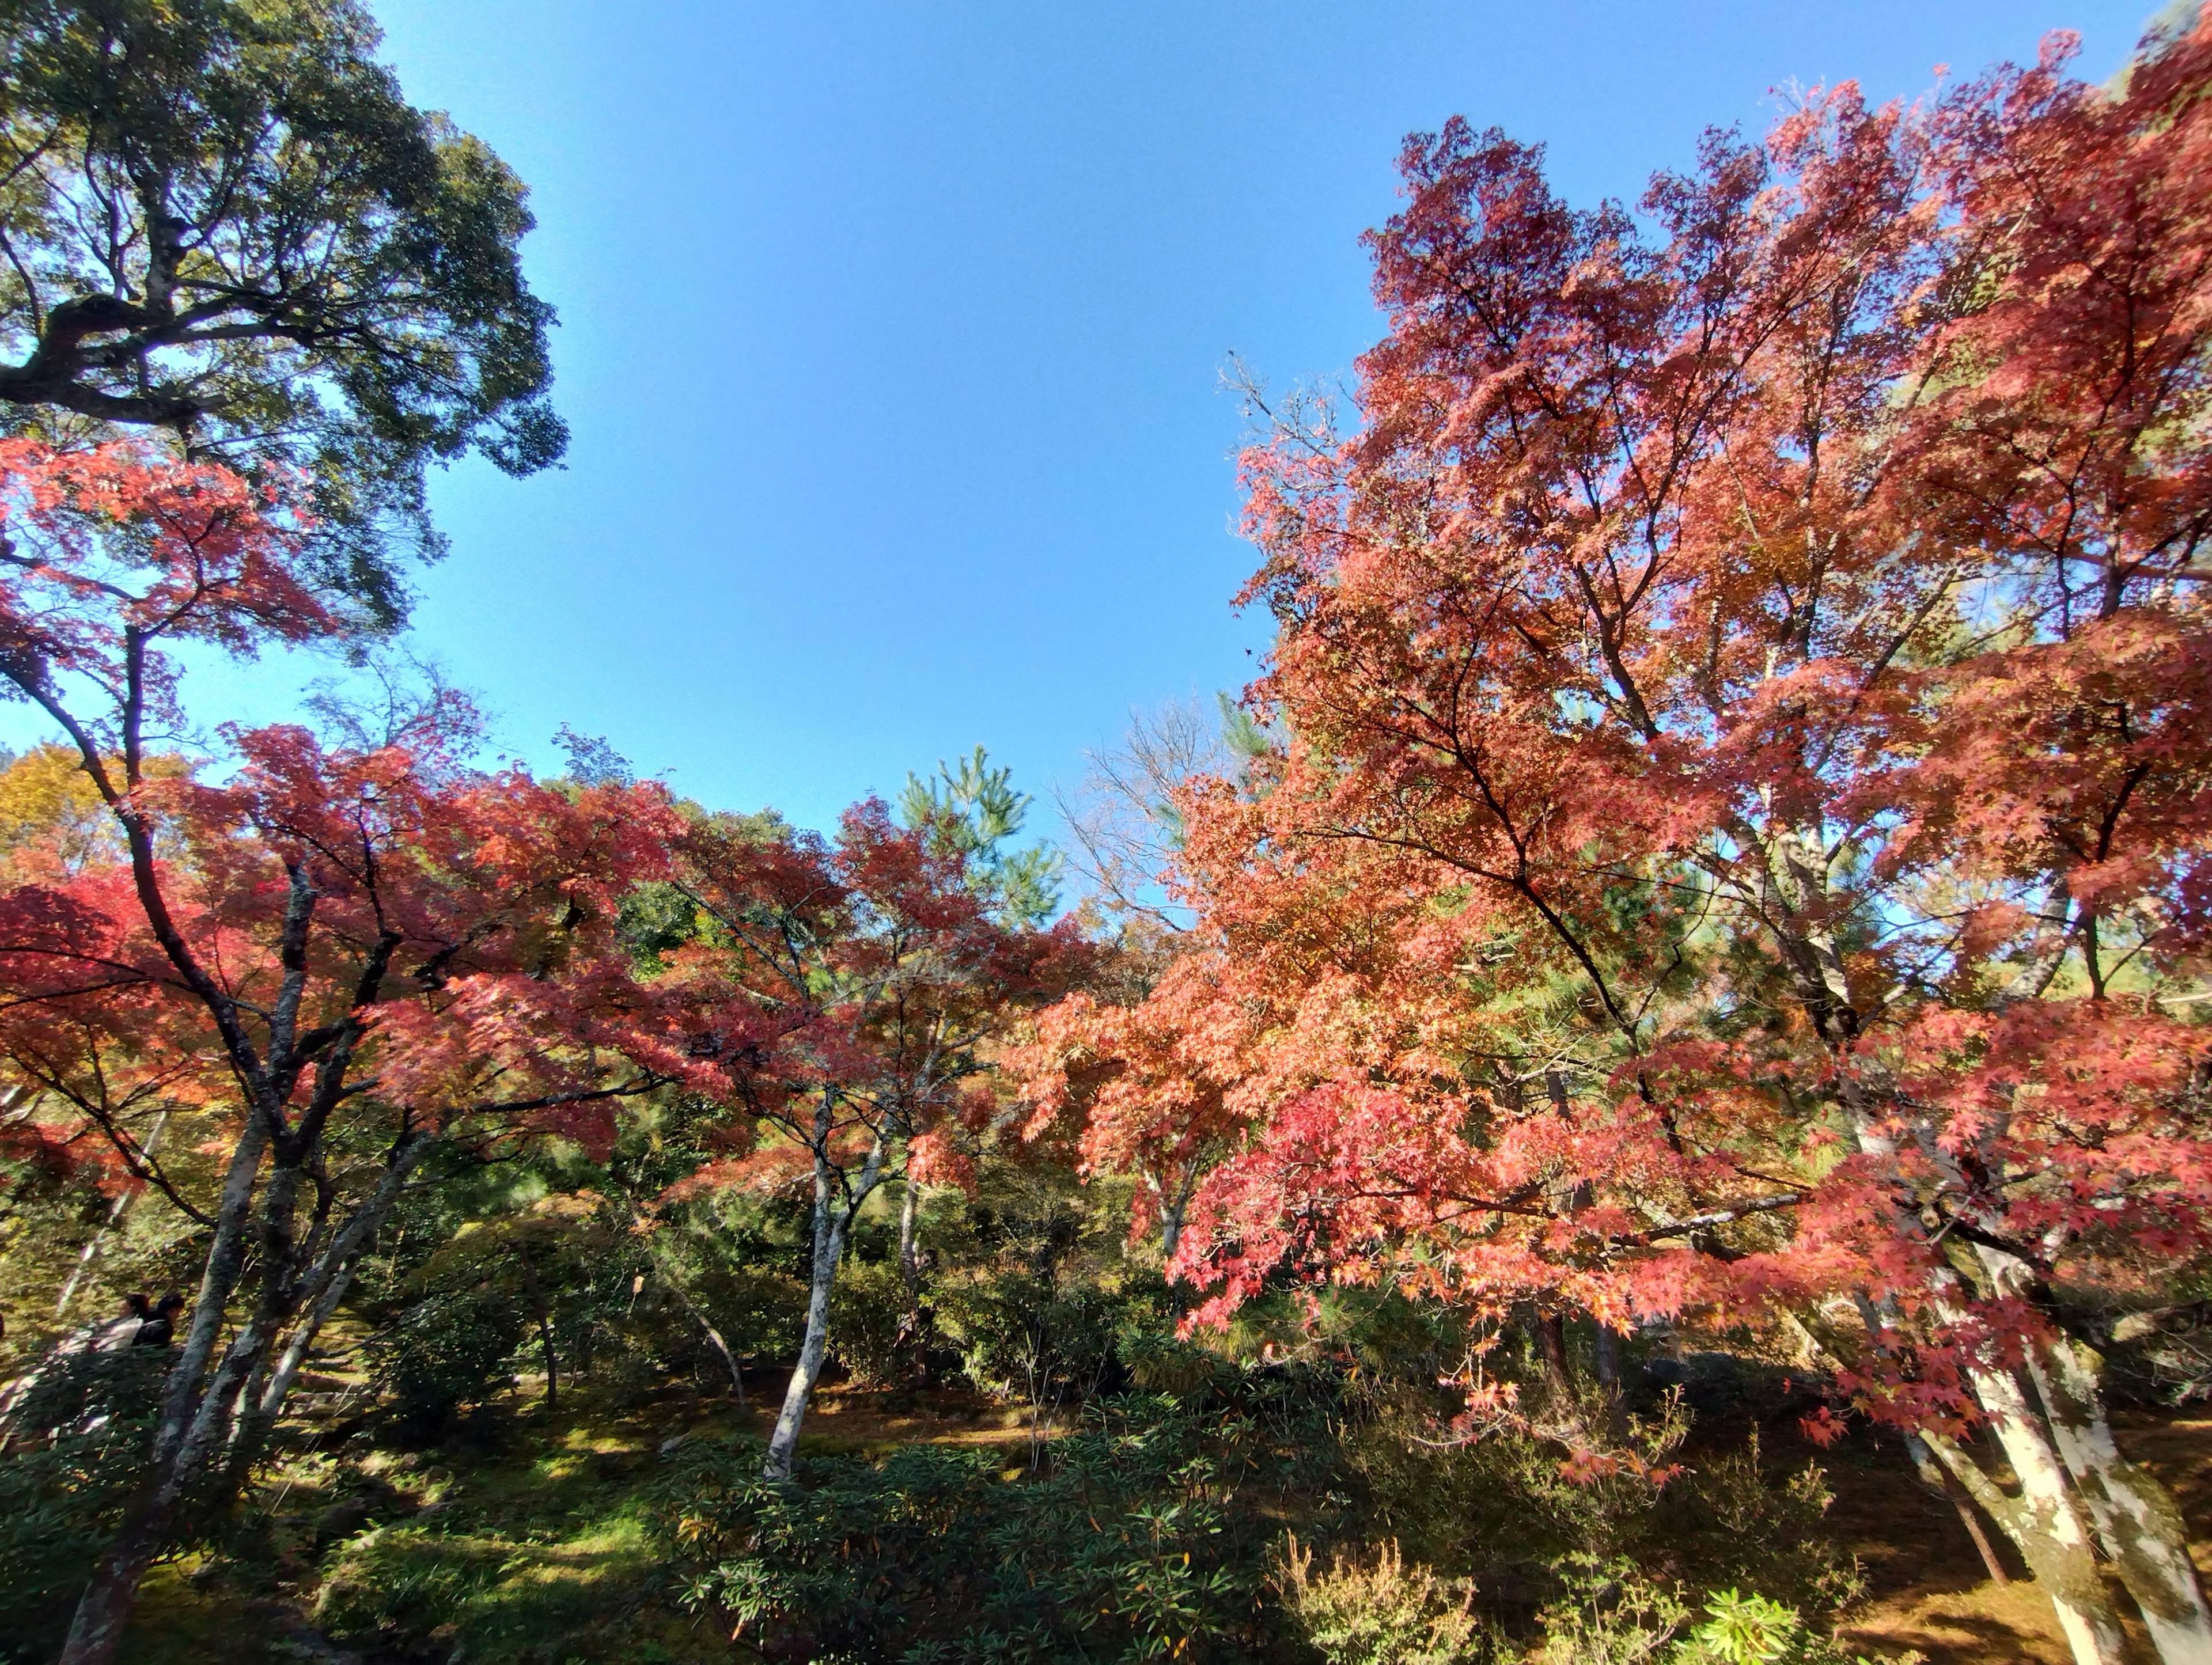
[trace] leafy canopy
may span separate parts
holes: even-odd
[[[313,483],[319,578],[389,624],[405,607],[391,550],[439,550],[424,505],[424,469],[474,450],[512,474],[531,473],[559,459],[567,432],[545,401],[552,310],[526,286],[516,247],[532,223],[523,186],[487,147],[439,115],[415,110],[372,55],[380,36],[366,9],[349,0],[0,0],[0,420],[58,439],[99,438],[113,425],[170,429],[191,455],[220,459],[251,475],[274,467],[303,470]]]

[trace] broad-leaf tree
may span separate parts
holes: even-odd
[[[128,1170],[198,1223],[204,1251],[201,1279],[165,1385],[144,1482],[83,1595],[63,1657],[76,1665],[113,1658],[138,1586],[185,1499],[225,1458],[234,1473],[252,1459],[308,1351],[402,1187],[441,1143],[489,1145],[542,1133],[604,1139],[611,1097],[654,1085],[651,1044],[632,1019],[641,1003],[616,933],[619,895],[659,872],[672,819],[657,788],[554,789],[517,773],[478,776],[443,756],[436,722],[373,750],[326,751],[298,727],[233,732],[234,771],[218,781],[156,766],[149,738],[176,722],[173,643],[193,640],[234,651],[323,634],[332,623],[299,573],[300,540],[286,507],[221,467],[160,461],[118,448],[63,454],[18,439],[0,442],[0,679],[65,732],[116,835],[109,854],[58,848],[0,897],[0,1073],[37,1096],[42,1121],[94,1129]],[[213,1191],[174,1182],[145,1132],[163,1114],[197,1122],[195,1145],[221,1153]],[[58,819],[57,843],[82,842]]]
[[[1163,1257],[1175,1261],[1190,1201],[1206,1175],[1229,1151],[1247,1121],[1255,1068],[1250,1051],[1259,1040],[1249,1007],[1224,995],[1224,960],[1218,951],[1152,956],[1164,961],[1125,1000],[1099,987],[1073,994],[1039,1013],[1031,1030],[1006,1055],[1006,1068],[1027,1109],[1024,1138],[1073,1137],[1077,1170],[1085,1177],[1121,1174],[1138,1182],[1130,1228],[1134,1237],[1158,1227]],[[1125,942],[1100,958],[1136,960],[1140,955]]]
[[[695,923],[664,951],[665,969],[652,983],[669,1017],[669,1046],[691,1060],[686,1085],[726,1104],[733,1115],[729,1155],[694,1176],[690,1186],[811,1187],[812,1235],[806,1331],[768,1450],[769,1476],[789,1476],[802,1421],[826,1356],[833,1284],[857,1213],[887,1180],[902,1176],[909,1186],[957,1180],[963,1165],[957,1132],[994,1114],[987,1051],[1015,1004],[1042,990],[1077,946],[1072,926],[1048,931],[1001,921],[991,888],[972,883],[966,853],[934,820],[902,828],[879,799],[848,810],[831,841],[757,817],[699,817],[678,847],[675,888],[695,911]]]
[[[123,428],[167,432],[188,452],[258,476],[274,465],[304,471],[313,485],[313,576],[387,622],[404,609],[394,544],[435,550],[423,503],[424,468],[474,450],[514,474],[547,467],[565,448],[566,431],[545,402],[550,311],[525,284],[516,248],[532,224],[522,185],[482,142],[406,102],[390,72],[373,60],[379,31],[354,0],[0,0],[0,422],[81,441]]]
[[[1361,361],[1354,425],[1290,424],[1248,458],[1250,527],[1267,559],[1248,592],[1279,624],[1272,667],[1249,697],[1285,738],[1248,787],[1194,793],[1184,855],[1228,1002],[1267,1030],[1257,1133],[1199,1192],[1180,1264],[1220,1282],[1218,1313],[1284,1274],[1383,1279],[1494,1314],[1528,1301],[1620,1326],[1665,1315],[1796,1325],[1861,1407],[1919,1433],[2021,1544],[2084,1662],[2116,1659],[2120,1636],[2091,1554],[2107,1553],[2166,1660],[2212,1657],[2212,1626],[2171,1497],[2113,1445],[2098,1390],[2098,1328],[2062,1291],[2177,1269],[2212,1246],[2212,1109],[2202,1062],[2212,720],[2205,538],[2212,529],[2212,25],[2148,53],[2116,92],[2068,78],[2069,43],[1911,107],[1868,108],[1850,85],[1809,97],[1759,146],[1709,135],[1694,172],[1656,179],[1640,209],[1572,210],[1551,192],[1537,151],[1457,122],[1407,146],[1405,210],[1371,239],[1389,335]],[[2001,1490],[1957,1436],[1976,1422],[1996,1431],[2018,1482]]]

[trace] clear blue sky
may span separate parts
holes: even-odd
[[[1939,61],[1960,72],[2032,54],[2046,27],[2079,29],[2091,76],[2117,67],[2154,0],[1891,0],[1872,4],[1297,3],[735,3],[733,0],[381,0],[388,54],[410,97],[483,136],[531,185],[540,228],[526,246],[534,285],[560,309],[557,400],[574,429],[567,471],[518,483],[473,465],[441,477],[434,501],[453,554],[422,580],[416,637],[493,708],[507,751],[549,767],[556,725],[606,736],[646,772],[718,806],[774,805],[807,824],[981,740],[1034,790],[1079,775],[1081,749],[1115,739],[1131,707],[1243,682],[1264,631],[1228,607],[1252,556],[1234,535],[1238,410],[1218,380],[1231,349],[1276,382],[1342,373],[1376,330],[1358,234],[1390,214],[1400,138],[1457,112],[1549,145],[1557,181],[1574,201],[1636,195],[1653,168],[1684,164],[1706,125],[1767,125],[1777,85],[1855,76],[1878,98],[1921,91]],[[273,715],[317,667],[295,661],[240,679],[201,671],[186,689],[198,719]]]

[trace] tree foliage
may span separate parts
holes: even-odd
[[[1144,1079],[1160,1032],[1204,1058],[1256,1131],[1200,1188],[1177,1265],[1216,1284],[1215,1320],[1285,1278],[1388,1282],[1503,1320],[1524,1301],[1624,1328],[1651,1318],[1820,1325],[1854,1402],[1937,1439],[1990,1418],[2025,1478],[2038,1449],[2068,1482],[2019,1498],[2023,1542],[2072,1545],[2085,1659],[2117,1649],[2085,1556],[2094,1526],[2175,1658],[2212,1637],[2170,1500],[2103,1459],[2093,1345],[2057,1292],[2118,1257],[2155,1279],[2206,1252],[2212,1134],[2193,998],[2206,953],[2208,409],[2212,28],[2200,24],[2104,93],[2066,76],[2069,42],[1910,106],[1869,107],[1851,84],[1809,94],[1759,145],[1710,133],[1695,171],[1656,178],[1639,206],[1576,210],[1552,193],[1537,150],[1457,121],[1405,149],[1405,208],[1370,240],[1389,334],[1360,361],[1354,426],[1312,410],[1247,455],[1248,524],[1266,559],[1247,591],[1279,633],[1248,705],[1288,735],[1246,778],[1188,788],[1182,868],[1214,965],[1207,999],[1168,980],[1107,1070]],[[1512,1409],[1471,1376],[1471,1416]],[[2033,1406],[2007,1389],[2022,1361],[2040,1386]]]
[[[625,1019],[636,1008],[615,898],[663,859],[670,814],[657,788],[556,791],[514,771],[490,778],[454,769],[441,752],[440,702],[397,745],[332,752],[297,726],[230,732],[238,768],[227,781],[205,781],[149,758],[148,735],[179,723],[173,642],[201,641],[235,653],[332,634],[338,623],[301,576],[302,542],[291,507],[216,465],[170,463],[118,446],[71,453],[16,439],[0,442],[8,568],[0,589],[0,676],[68,735],[120,848],[57,851],[0,899],[0,1048],[17,1080],[94,1130],[134,1179],[151,1184],[209,1235],[197,1302],[163,1392],[147,1480],[85,1597],[68,1656],[110,1658],[137,1585],[183,1498],[220,1451],[250,1462],[318,1331],[411,1170],[443,1139],[498,1140],[554,1130],[591,1139],[610,1097],[651,1082],[651,1038]],[[226,1164],[215,1195],[187,1196],[149,1150],[149,1121],[176,1112],[198,1119]],[[247,1321],[230,1329],[229,1306],[246,1278],[251,1239],[257,1285]]]
[[[482,142],[405,102],[391,73],[373,61],[379,32],[351,0],[9,0],[0,16],[0,400],[16,427],[82,441],[120,426],[170,430],[190,453],[259,477],[273,468],[301,471],[313,487],[313,580],[388,623],[404,610],[393,544],[436,551],[423,501],[424,468],[475,450],[512,473],[528,473],[558,460],[567,433],[545,401],[551,310],[524,283],[516,247],[532,224],[523,186]]]

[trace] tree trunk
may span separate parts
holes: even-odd
[[[1981,1523],[1981,1518],[1971,1498],[1950,1468],[1936,1459],[1926,1441],[1917,1433],[1908,1431],[1905,1436],[1908,1453],[1924,1485],[1943,1496],[1950,1503],[1975,1547],[1992,1584],[2007,1587],[2011,1580]]]
[[[723,1360],[732,1381],[735,1396],[741,1413],[750,1409],[739,1362],[716,1327],[693,1308],[689,1310]]]
[[[259,1201],[260,1292],[252,1314],[221,1357],[187,1437],[192,1445],[209,1449],[235,1439],[237,1408],[241,1403],[250,1408],[265,1377],[270,1352],[298,1310],[302,1275],[301,1261],[307,1246],[295,1237],[294,1227],[299,1186],[305,1175],[299,1151],[280,1139]]]
[[[1164,1183],[1155,1182],[1155,1189],[1159,1201],[1164,1268],[1172,1263],[1179,1248],[1188,1217],[1188,1211],[1200,1180],[1200,1167],[1194,1158],[1186,1163],[1172,1191]]]
[[[2100,1545],[2135,1601],[2160,1659],[2167,1665],[2212,1665],[2212,1620],[2189,1549],[2187,1528],[2171,1494],[2153,1474],[2124,1459],[2113,1439],[2101,1400],[2101,1360],[2093,1350],[2062,1334],[2027,1349],[2025,1367],[2044,1410],[2039,1422]],[[1982,1245],[1977,1255],[1996,1290],[2023,1293],[2032,1279],[2028,1268],[2015,1255]],[[2021,1417],[2034,1414],[2009,1373],[1998,1387],[2011,1389]]]
[[[347,1292],[363,1253],[370,1247],[409,1178],[435,1142],[434,1134],[417,1132],[397,1145],[376,1188],[354,1211],[325,1248],[296,1292],[307,1307],[279,1353],[274,1370],[248,1383],[241,1411],[234,1424],[222,1485],[222,1497],[233,1498],[241,1490],[276,1425],[298,1375],[323,1328]]]
[[[158,1486],[143,1490],[127,1514],[123,1527],[108,1545],[76,1611],[58,1665],[106,1665],[116,1657],[135,1606],[138,1587],[161,1547],[179,1495],[173,1486]]]
[[[186,1337],[169,1372],[145,1481],[128,1508],[122,1525],[102,1554],[78,1603],[58,1665],[111,1665],[118,1655],[143,1576],[164,1543],[177,1507],[205,1451],[205,1441],[195,1437],[204,1425],[205,1378],[229,1299],[243,1270],[245,1232],[262,1156],[267,1146],[268,1121],[257,1107],[250,1109],[227,1172],[203,1277]]]
[[[1572,1390],[1572,1377],[1563,1316],[1555,1311],[1539,1311],[1534,1321],[1534,1329],[1547,1386],[1553,1395],[1564,1401]]]
[[[2079,1665],[2106,1665],[2122,1657],[2121,1630],[2096,1568],[2092,1528],[2101,1530],[2100,1505],[2081,1472],[2060,1454],[2075,1437],[2034,1412],[2008,1370],[1970,1370],[1973,1389],[2020,1481],[2020,1497],[2008,1498],[1948,1439],[1923,1436],[1946,1468],[2012,1538],[2051,1598]],[[1824,836],[1786,827],[1765,842],[1764,877],[1771,902],[1790,920],[1776,934],[1803,1007],[1838,1066],[1840,1094],[1862,1151],[1887,1157],[1898,1148],[1851,1053],[1859,1025],[1833,933],[1812,904],[1826,899],[1827,862]],[[2137,1572],[2180,1640],[2203,1639],[2204,1606],[2184,1547],[2175,1567],[2155,1498],[2135,1490],[2133,1505],[2118,1508],[2115,1524],[2136,1556]],[[1938,1168],[1954,1168],[1924,1121],[1909,1134]],[[2015,1261],[2002,1266],[1984,1250],[1983,1261],[2000,1290],[2026,1270]],[[2200,1648],[2172,1657],[2212,1665],[2212,1653]],[[2085,1450],[2081,1460],[2103,1480],[2099,1454]],[[2180,1589],[2184,1570],[2193,1603]],[[1946,1274],[1937,1274],[1938,1302]]]
[[[1982,1523],[1981,1516],[1954,1474],[1938,1462],[1932,1465],[1946,1496],[1975,1547],[1993,1586],[2008,1588],[2012,1581]]]
[[[836,1174],[828,1155],[833,1127],[831,1095],[824,1091],[814,1118],[812,1145],[814,1168],[813,1250],[805,1333],[769,1445],[763,1474],[772,1483],[791,1479],[800,1426],[826,1357],[830,1297],[851,1220],[880,1180],[885,1152],[885,1138],[878,1132],[857,1180],[848,1188],[841,1208],[833,1180]]]
[[[252,1382],[234,1425],[222,1484],[222,1495],[228,1501],[242,1492],[253,1468],[265,1449],[296,1378],[323,1326],[349,1289],[356,1267],[350,1260],[324,1287],[319,1297],[295,1328],[276,1364],[254,1392]]]
[[[2163,1665],[2212,1665],[2212,1620],[2189,1549],[2187,1527],[2172,1495],[2153,1474],[2128,1461],[2118,1450],[2103,1409],[2100,1381],[2101,1361],[2082,1345],[2062,1336],[2052,1345],[2030,1352],[2027,1369],[2047,1411],[2051,1437],[2103,1546],[2137,1607]]]
[[[739,1409],[743,1411],[750,1409],[739,1361],[719,1330],[684,1288],[678,1277],[663,1266],[660,1269],[664,1282],[689,1316],[693,1318],[722,1359],[730,1376]]]
[[[124,1188],[116,1197],[105,1220],[85,1245],[58,1297],[55,1310],[57,1319],[65,1315],[77,1290],[107,1237],[119,1226],[143,1187],[132,1185]],[[158,1114],[149,1134],[140,1146],[142,1156],[150,1158],[157,1150],[172,1111],[166,1107]]]
[[[910,1349],[912,1381],[917,1388],[931,1386],[930,1352],[931,1322],[922,1300],[922,1275],[919,1255],[918,1229],[921,1187],[909,1178],[904,1184],[901,1211],[898,1260],[908,1308],[901,1321],[901,1340]]]
[[[265,1382],[270,1352],[295,1316],[314,1273],[311,1268],[303,1277],[301,1265],[312,1244],[296,1240],[292,1231],[299,1183],[305,1175],[296,1158],[287,1162],[282,1146],[264,1186],[261,1204],[262,1290],[252,1313],[220,1358],[191,1425],[187,1443],[204,1455],[236,1441],[240,1407],[250,1412]]]
[[[525,1293],[538,1322],[544,1363],[546,1386],[546,1405],[549,1416],[557,1415],[557,1366],[550,1322],[551,1304],[541,1290],[529,1251],[526,1249],[518,1255]]]
[[[1950,1503],[1975,1547],[1991,1583],[2002,1588],[2012,1581],[1986,1532],[1973,1499],[1947,1463],[1937,1461],[1928,1443],[1918,1432],[1907,1429],[1904,1434],[1908,1454],[1923,1484]],[[1833,1364],[1826,1347],[1804,1322],[1791,1313],[1784,1317],[1800,1341],[1800,1359],[1808,1369]],[[1862,1294],[1857,1301],[1869,1334],[1878,1332],[1881,1321],[1875,1304]]]
[[[1967,1455],[1943,1436],[1923,1435],[1934,1453],[2014,1541],[2053,1606],[2078,1665],[2118,1665],[2124,1658],[2122,1630],[2098,1571],[2090,1527],[2042,1426],[2009,1374],[1978,1370],[1972,1375],[1973,1386],[2021,1485],[2018,1498],[2004,1495]]]
[[[1593,1358],[1594,1375],[1600,1386],[1610,1392],[1617,1392],[1620,1387],[1621,1334],[1601,1319],[1595,1322]]]
[[[546,1380],[546,1401],[549,1417],[557,1415],[557,1366],[549,1308],[540,1305],[538,1318]]]
[[[768,1449],[763,1477],[776,1482],[791,1479],[800,1426],[825,1359],[830,1298],[836,1270],[843,1253],[847,1219],[835,1213],[826,1182],[817,1177],[813,1256],[805,1335]]]

